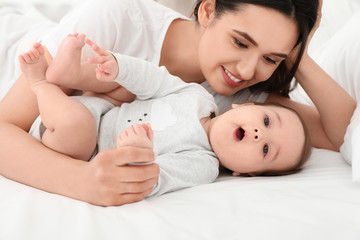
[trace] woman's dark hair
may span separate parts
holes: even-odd
[[[216,17],[219,17],[227,12],[234,12],[240,9],[240,5],[249,4],[256,5],[276,10],[288,17],[296,22],[299,33],[295,48],[298,46],[298,54],[290,70],[286,65],[284,60],[282,61],[272,75],[267,81],[262,82],[250,87],[250,90],[254,92],[262,91],[274,93],[277,93],[288,98],[290,91],[294,88],[291,88],[291,82],[299,65],[300,61],[305,49],[309,34],[316,22],[319,3],[319,0],[216,0],[215,11]],[[198,0],[195,6],[193,14],[198,21],[198,10],[202,2],[201,0]]]

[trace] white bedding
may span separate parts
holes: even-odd
[[[302,172],[290,176],[274,177],[237,178],[222,174],[214,183],[182,190],[120,207],[99,207],[65,197],[49,193],[23,185],[0,176],[0,240],[37,240],[50,239],[54,240],[73,239],[99,240],[110,239],[244,239],[249,240],[278,239],[295,240],[299,239],[360,240],[360,183],[352,181],[352,170],[350,165],[345,162],[341,154],[325,150],[314,149],[312,156]],[[360,5],[358,0],[341,1],[337,0],[324,0],[323,22],[310,49],[314,52],[327,40],[347,21]],[[5,82],[4,78],[0,78],[0,99],[6,91],[5,86],[10,86],[10,82]],[[356,142],[351,140],[358,138],[349,132],[347,138],[347,143],[356,148]],[[353,160],[360,158],[359,154],[354,157],[353,152],[344,146],[343,155],[349,154]],[[293,95],[300,101],[307,102],[298,89]],[[354,120],[352,129],[357,129],[358,123]],[[4,56],[0,56],[2,70]]]
[[[47,193],[0,177],[0,239],[9,240],[30,239],[50,239],[54,240],[73,239],[99,240],[108,239],[237,239],[257,240],[270,239],[302,240],[306,239],[347,240],[360,240],[360,202],[359,185],[351,181],[351,169],[340,157],[338,153],[322,150],[316,150],[302,173],[289,176],[279,177],[234,178],[229,176],[221,176],[215,183],[182,190],[140,202],[119,207],[99,207],[57,195]]]

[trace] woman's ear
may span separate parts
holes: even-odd
[[[210,24],[212,20],[215,16],[215,12],[216,0],[203,0],[198,10],[198,20],[200,25],[204,27],[206,27]]]

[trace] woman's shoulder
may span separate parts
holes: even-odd
[[[122,5],[124,10],[129,11],[129,10],[133,12],[140,12],[143,18],[152,17],[162,18],[166,18],[170,16],[174,16],[177,18],[186,18],[185,16],[171,8],[168,7],[156,1],[150,0],[106,0],[109,1],[115,2],[115,4],[120,4]]]
[[[119,39],[125,40],[120,36],[127,36],[125,41],[132,44],[124,44],[124,41],[117,51],[133,56],[141,58],[154,63],[158,65],[160,60],[160,56],[163,43],[165,36],[170,25],[175,19],[187,19],[184,15],[155,1],[151,0],[106,0],[109,1],[119,1],[123,5],[128,5],[122,9],[121,24],[121,30],[119,33]]]
[[[90,8],[99,9],[97,10],[106,9],[113,13],[114,9],[120,15],[126,13],[130,17],[134,17],[136,20],[140,15],[142,19],[143,18],[151,17],[155,16],[160,17],[166,17],[174,15],[178,17],[186,17],[181,14],[170,8],[156,1],[152,0],[100,0],[102,1],[96,0],[90,0],[82,2],[79,6],[80,8],[83,6],[87,6]]]

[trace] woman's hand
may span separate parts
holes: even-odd
[[[159,172],[159,168],[157,164],[153,163],[148,165],[136,166],[131,166],[127,164],[139,162],[150,162],[154,161],[154,152],[150,149],[124,146],[117,149],[109,149],[99,152],[93,160],[87,163],[85,177],[81,179],[81,183],[78,190],[84,194],[79,199],[95,205],[106,206],[117,206],[142,200],[150,193],[158,180]]]
[[[308,37],[303,55],[303,59],[304,58],[310,57],[308,55],[308,48],[313,37],[315,33],[318,29],[319,28],[322,16],[322,10],[323,0],[319,0],[319,4],[316,22],[315,22],[314,26],[310,32],[308,36]],[[286,65],[290,68],[293,64],[294,63],[299,51],[299,46],[297,46],[291,51],[286,60]]]
[[[317,21],[313,29],[310,33],[305,51],[295,75],[296,79],[315,105],[315,107],[299,104],[272,94],[267,100],[278,102],[297,110],[304,119],[308,128],[312,143],[314,147],[328,149],[338,151],[343,142],[347,127],[354,111],[356,107],[356,103],[349,94],[310,57],[307,52],[309,43],[320,23],[321,19],[321,14],[322,0],[320,0],[319,5]],[[287,64],[291,63],[291,57],[286,61],[290,60]],[[329,61],[336,61],[336,59],[329,59]]]
[[[307,43],[307,48],[309,45],[309,44],[313,37],[315,33],[318,29],[320,25],[322,17],[322,10],[323,0],[319,0],[319,6],[317,15],[317,19],[313,28],[309,34],[309,35]]]
[[[306,46],[306,51],[302,58],[295,76],[296,79],[315,105],[315,108],[287,101],[278,100],[279,103],[282,103],[293,108],[299,112],[303,117],[309,130],[312,143],[314,147],[323,148],[339,151],[339,149],[344,140],[344,136],[353,113],[356,107],[356,103],[352,97],[308,55]],[[313,30],[309,36],[308,44],[320,23],[321,15],[322,0],[319,0],[319,8],[317,21]],[[336,59],[329,59],[329,61],[336,61]],[[272,95],[268,100],[275,97]]]

